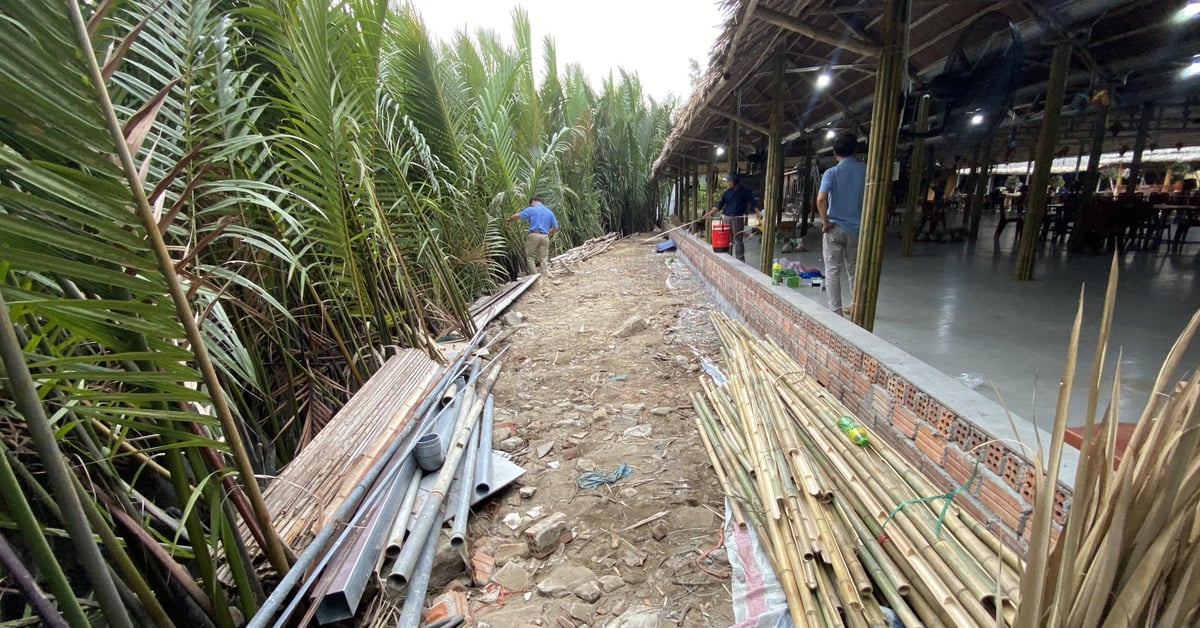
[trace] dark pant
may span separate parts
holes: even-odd
[[[726,216],[722,217],[726,223],[730,225],[732,246],[731,251],[733,256],[740,261],[745,261],[744,241],[745,237],[746,215],[736,216]]]

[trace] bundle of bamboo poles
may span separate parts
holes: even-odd
[[[621,237],[615,231],[605,235],[590,239],[579,245],[551,259],[551,269],[559,267],[569,273],[574,272],[569,265],[587,260],[608,250]]]
[[[1117,261],[1114,256],[1091,374],[1080,459],[1076,472],[1071,512],[1056,544],[1050,540],[1053,491],[1044,489],[1055,485],[1074,373],[1083,312],[1082,299],[1074,324],[1045,471],[1039,478],[1027,566],[1021,585],[1022,600],[1017,625],[1080,627],[1105,626],[1194,626],[1200,623],[1200,490],[1200,371],[1195,371],[1174,385],[1176,372],[1192,339],[1200,329],[1200,310],[1194,315],[1165,359],[1119,465],[1113,466],[1118,421],[1120,366],[1119,357],[1108,408],[1096,422],[1117,284]]]
[[[726,494],[731,497],[737,524],[752,523],[783,587],[794,623],[805,626],[883,626],[886,620],[881,605],[890,608],[906,626],[989,626],[1011,624],[1016,616],[1020,565],[1017,555],[971,517],[954,505],[935,487],[885,443],[868,431],[868,445],[856,445],[837,427],[839,418],[853,415],[803,371],[777,344],[755,338],[745,327],[716,312],[712,319],[721,339],[730,377],[722,387],[703,379],[704,395],[692,395],[701,435]]]

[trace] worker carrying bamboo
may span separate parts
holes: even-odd
[[[833,152],[838,164],[824,171],[817,198],[817,208],[822,224],[822,246],[825,265],[826,285],[829,308],[839,315],[843,314],[841,275],[844,267],[847,273],[852,295],[856,262],[858,238],[865,188],[866,165],[854,158],[857,148],[857,138],[851,134],[843,134],[834,141]]]
[[[703,215],[701,219],[706,219],[718,211],[722,211],[726,222],[730,224],[732,236],[732,254],[740,261],[745,262],[744,241],[745,237],[747,215],[752,211],[761,221],[761,212],[757,201],[750,190],[742,185],[740,176],[736,173],[730,172],[725,177],[727,188],[722,194],[719,202]]]
[[[535,262],[541,266],[540,272],[548,279],[554,280],[550,266],[549,247],[550,236],[556,232],[559,226],[554,212],[544,204],[539,196],[535,195],[530,199],[529,206],[513,214],[506,219],[507,224],[519,218],[528,221],[528,231],[525,242],[525,253],[527,268],[530,273],[539,272]]]

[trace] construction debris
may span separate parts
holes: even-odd
[[[605,252],[616,242],[620,239],[620,235],[614,232],[587,241],[551,259],[551,269],[560,268],[569,274],[574,272],[571,266]]]

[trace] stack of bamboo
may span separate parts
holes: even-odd
[[[613,232],[605,235],[590,239],[579,245],[551,259],[551,268],[556,270],[559,266],[568,273],[574,272],[569,265],[587,260],[608,250],[620,238],[619,234]]]
[[[713,316],[730,374],[723,387],[704,380],[705,395],[693,395],[700,431],[723,488],[736,506],[733,515],[739,524],[752,523],[783,586],[794,623],[799,626],[885,626],[884,606],[888,607],[908,626],[988,626],[1011,624],[1016,615],[1020,564],[1016,555],[976,521],[943,498],[920,500],[942,494],[880,439],[869,434],[869,445],[855,445],[837,427],[839,417],[853,415],[814,381],[777,344],[757,339],[743,326],[718,313]]]

